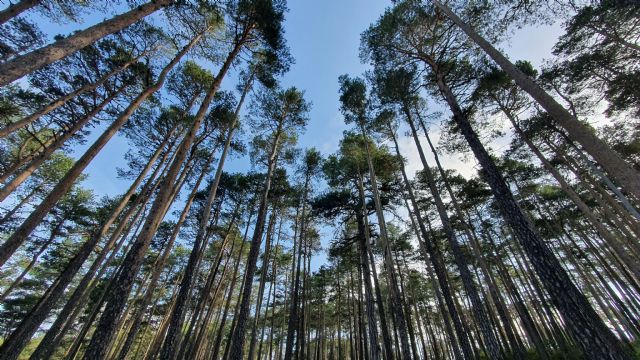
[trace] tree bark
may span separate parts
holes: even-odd
[[[548,248],[535,228],[520,208],[495,163],[480,141],[468,120],[464,114],[450,88],[446,84],[441,73],[435,68],[437,85],[453,113],[454,120],[471,148],[484,171],[485,176],[495,197],[501,213],[525,251],[550,295],[551,300],[563,316],[573,336],[587,356],[594,359],[614,359],[619,360],[632,358],[629,351],[606,326],[593,309],[584,295],[578,289],[561,266],[554,253]]]
[[[107,82],[111,77],[125,70],[137,61],[142,57],[150,52],[146,51],[133,59],[125,63],[121,66],[111,71],[92,83],[87,84],[68,94],[60,97],[34,113],[23,118],[15,122],[9,124],[0,130],[0,138],[4,138],[11,133],[30,124],[49,113],[65,104],[79,95],[95,89]]]
[[[283,128],[283,120],[280,120],[274,134],[274,141],[269,155],[268,166],[264,188],[262,193],[255,226],[247,261],[243,285],[242,298],[237,318],[236,325],[231,338],[231,347],[229,357],[232,360],[241,360],[243,355],[244,347],[244,340],[246,328],[246,323],[248,319],[253,283],[253,277],[256,270],[258,257],[265,223],[268,203],[268,199],[271,187],[272,177],[276,166],[279,143],[281,139]]]
[[[45,66],[65,57],[97,41],[106,36],[121,30],[158,10],[171,4],[175,0],[152,0],[125,13],[121,14],[66,37],[51,44],[35,50],[29,53],[16,57],[0,65],[0,86],[5,86],[10,83]]]
[[[108,142],[120,129],[145,100],[162,87],[168,74],[182,58],[201,38],[203,33],[196,36],[164,67],[155,83],[146,89],[139,95],[132,102],[126,109],[103,133],[90,147],[57,184],[51,192],[12,235],[0,246],[0,266],[4,264],[9,258],[34,230],[46,215],[58,201],[71,187],[77,178]]]
[[[572,139],[580,143],[589,154],[625,189],[637,199],[640,199],[640,173],[629,165],[626,161],[599,138],[586,126],[577,119],[530,78],[523,73],[501,53],[454,13],[445,5],[437,0],[432,0],[433,4],[443,12],[479,46],[526,92],[530,95],[568,132]]]

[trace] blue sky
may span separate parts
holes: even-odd
[[[368,67],[360,63],[358,55],[361,32],[377,19],[391,2],[380,0],[325,0],[321,1],[299,0],[290,0],[285,24],[286,38],[295,61],[281,82],[284,87],[294,86],[305,91],[306,97],[313,104],[307,129],[300,139],[300,147],[315,147],[325,154],[335,151],[345,126],[340,115],[338,99],[338,76],[342,74],[361,75]],[[125,138],[115,137],[85,171],[90,175],[83,185],[93,190],[98,197],[106,195],[113,196],[124,192],[129,182],[116,179],[116,168],[124,166],[123,155],[129,147]],[[515,34],[509,44],[501,44],[512,59],[528,59],[536,66],[540,66],[545,58],[550,58],[550,49],[561,30],[559,24],[547,27],[522,29]],[[58,33],[66,33],[89,25],[110,15],[98,14],[90,17],[82,24],[57,25],[38,20],[47,35],[52,36]],[[411,174],[420,167],[416,151],[409,139],[403,139],[400,146],[408,160],[408,168]],[[468,176],[475,171],[474,162],[465,162],[454,156],[444,156],[444,166],[455,168]],[[248,159],[233,158],[227,165],[227,171],[241,171],[249,168]],[[73,152],[78,155],[89,146],[98,132],[94,130],[86,145],[76,147]],[[236,79],[227,78],[223,87],[230,89]],[[324,261],[324,256],[320,256],[314,260],[314,268]],[[324,235],[331,236],[331,230],[325,228]]]

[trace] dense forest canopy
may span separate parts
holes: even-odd
[[[19,0],[5,2],[0,16],[0,359],[255,359],[374,360],[417,359],[640,359],[640,4],[626,0],[533,1],[398,0],[390,3],[361,33],[357,48],[364,71],[336,76],[334,97],[345,129],[330,152],[308,145],[302,135],[321,120],[313,117],[314,98],[295,81],[283,81],[296,60],[287,41],[289,6],[285,0],[171,0],[129,1]],[[519,32],[530,31],[539,43],[553,43],[551,58],[539,65],[501,49]],[[91,168],[101,156],[118,168],[100,181],[118,184],[118,192],[103,196]],[[535,31],[558,25],[557,37],[535,36]],[[114,143],[122,144],[124,156],[115,156]],[[325,131],[306,135],[329,136]]]

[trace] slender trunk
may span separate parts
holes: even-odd
[[[246,325],[248,319],[253,283],[253,277],[256,270],[258,257],[264,228],[269,197],[273,175],[275,171],[279,146],[283,130],[283,120],[280,120],[274,134],[274,139],[268,160],[268,168],[266,176],[264,188],[261,196],[259,208],[253,235],[247,261],[243,285],[242,298],[237,318],[236,326],[232,334],[231,341],[230,359],[235,360],[241,360],[243,356]]]
[[[4,24],[13,18],[32,8],[36,6],[40,3],[40,0],[20,0],[15,3],[11,3],[8,7],[0,12],[0,25]]]
[[[165,67],[154,84],[143,91],[127,108],[103,133],[91,146],[73,166],[58,183],[51,192],[12,235],[0,246],[0,266],[4,264],[8,259],[35,229],[46,215],[55,205],[58,201],[71,187],[82,172],[109,141],[120,129],[145,100],[154,93],[161,88],[168,74],[182,58],[201,38],[204,33],[200,33],[191,40]]]
[[[170,256],[173,245],[188,214],[199,189],[200,184],[207,172],[210,161],[207,161],[205,168],[200,174],[187,200],[179,218],[166,244],[162,254],[155,262],[154,267],[154,271],[149,282],[144,298],[140,301],[139,308],[133,317],[128,332],[127,337],[119,352],[118,359],[125,359],[128,351],[134,341],[141,324],[147,305],[151,302],[156,286],[166,262]],[[213,150],[209,158],[212,158]]]
[[[201,214],[196,237],[185,271],[185,275],[181,282],[179,294],[171,315],[171,319],[166,338],[160,354],[160,359],[166,360],[170,360],[174,358],[179,347],[180,340],[179,335],[184,319],[186,302],[193,283],[194,276],[198,265],[199,255],[202,250],[201,247],[208,229],[208,224],[211,213],[211,207],[216,197],[217,191],[223,171],[225,162],[238,120],[239,114],[246,95],[251,87],[252,80],[250,78],[246,84],[241,98],[235,111],[233,123],[229,127],[225,142],[216,171],[215,176],[210,188],[206,202]],[[213,97],[217,91],[226,72],[241,49],[249,32],[245,32],[243,37],[237,42],[235,47],[229,54],[225,63],[219,73],[216,82],[207,95],[209,100],[205,107],[201,107],[199,114],[202,119]]]
[[[551,300],[563,316],[574,338],[580,345],[586,355],[594,359],[630,359],[629,351],[606,326],[593,309],[586,298],[573,283],[561,266],[553,252],[548,248],[535,228],[527,218],[515,200],[500,171],[472,128],[451,90],[444,81],[443,76],[435,67],[437,85],[452,111],[454,119],[482,167],[502,215],[525,251],[550,295]]]
[[[361,194],[361,199],[362,209],[358,210],[356,217],[358,226],[358,243],[357,247],[360,254],[360,260],[363,276],[365,295],[365,310],[367,315],[369,331],[369,338],[372,345],[370,349],[371,351],[371,359],[376,360],[380,358],[380,353],[378,343],[378,335],[373,296],[373,287],[371,283],[371,266],[375,265],[370,261],[367,243],[369,236],[365,236],[366,232],[364,220],[365,199]],[[358,183],[359,193],[363,193],[360,180]],[[383,309],[379,303],[378,310]]]
[[[438,190],[433,173],[427,162],[424,152],[420,143],[415,123],[407,106],[405,105],[405,114],[416,146],[423,166],[423,173],[427,179],[427,183],[434,200],[442,225],[443,230],[446,236],[454,256],[454,260],[459,270],[465,291],[471,300],[473,313],[477,323],[480,328],[484,342],[487,347],[489,357],[493,359],[501,359],[503,358],[499,344],[491,328],[491,325],[483,303],[479,295],[477,287],[473,279],[466,260],[464,256],[458,239],[454,231],[445,206]]]
[[[422,215],[419,210],[418,204],[412,187],[405,170],[404,162],[402,160],[401,165],[401,170],[405,184],[405,187],[413,208],[413,212],[419,227],[423,242],[418,242],[426,259],[428,255],[434,268],[439,285],[441,291],[456,332],[460,346],[465,358],[469,359],[473,359],[471,345],[468,341],[467,336],[462,326],[462,322],[460,316],[453,303],[451,292],[446,276],[447,269],[444,260],[443,255],[435,239],[431,238],[429,233],[426,228]],[[389,128],[396,152],[397,156],[401,157],[395,133],[392,128]],[[459,357],[456,345],[454,348],[454,356]]]
[[[371,241],[367,216],[366,200],[364,190],[364,183],[361,173],[358,176],[358,191],[360,200],[362,219],[363,232],[362,237],[364,241],[362,244],[364,253],[364,257],[363,261],[366,266],[365,271],[368,271],[365,275],[365,284],[370,281],[368,273],[370,268],[374,281],[376,301],[378,306],[378,310],[380,321],[380,325],[382,332],[386,359],[393,359],[393,353],[387,320],[384,304],[378,280],[378,276],[371,246]],[[371,314],[374,328],[376,327],[375,318]],[[377,337],[371,337],[375,340],[376,348],[378,342]]]
[[[455,14],[448,7],[437,0],[433,0],[434,5],[447,15],[447,17],[457,25],[479,46],[526,92],[533,98],[555,119],[558,124],[564,128],[575,141],[579,142],[590,155],[625,189],[637,199],[640,199],[640,174],[627,163],[621,156],[611,149],[586,126],[582,123],[530,78],[522,72],[501,53]]]
[[[220,350],[224,329],[226,323],[229,310],[236,282],[238,278],[239,264],[243,256],[243,252],[246,241],[247,234],[249,229],[249,225],[251,218],[250,216],[246,227],[245,234],[242,241],[237,258],[234,265],[234,270],[229,287],[229,293],[228,293],[220,323],[218,326],[218,331],[213,344],[213,353],[211,359],[218,360],[218,355]]]
[[[40,153],[36,153],[24,159],[30,161],[26,167],[12,178],[9,182],[0,189],[0,201],[4,200],[43,164],[54,152],[62,147],[68,139],[70,139],[74,134],[80,130],[97,115],[115,98],[127,87],[125,85],[106,98],[91,111],[78,121],[69,129],[47,146]],[[2,176],[11,174],[14,169],[10,169]]]
[[[0,354],[16,351],[21,351],[50,312],[61,297],[65,290],[91,253],[129,202],[131,197],[157,160],[170,136],[168,136],[163,143],[152,156],[145,167],[122,198],[108,219],[101,225],[99,229],[91,234],[89,239],[83,243],[77,253],[69,262],[53,284],[48,289],[29,314],[14,331],[5,344],[11,344],[11,349],[0,349]],[[89,270],[87,274],[95,273],[100,262],[107,254],[118,237],[112,237],[104,247],[99,258]],[[36,360],[42,351],[46,352],[45,348],[53,338],[48,332],[34,352]],[[163,160],[158,166],[147,183],[143,188],[145,190],[153,184],[153,180],[161,168]],[[79,284],[79,289],[90,281],[91,277],[85,276]],[[129,215],[133,213],[138,204],[133,203],[130,208]],[[140,201],[145,197],[142,195],[137,198],[136,202]],[[122,228],[127,220],[123,218]],[[56,330],[55,326],[50,329]],[[71,297],[68,302],[72,301]]]
[[[298,305],[300,282],[300,267],[302,252],[303,240],[306,233],[307,208],[307,204],[310,182],[310,174],[306,174],[302,199],[302,209],[300,219],[300,228],[297,240],[293,246],[297,246],[297,259],[295,258],[296,254],[295,249],[293,254],[292,277],[293,281],[291,287],[291,300],[287,331],[284,360],[291,360],[293,355],[294,347],[294,340],[296,325],[298,322]],[[295,268],[295,276],[293,270]]]
[[[181,169],[188,151],[194,142],[198,131],[212,100],[239,48],[235,48],[229,55],[222,68],[214,80],[211,88],[205,97],[196,115],[190,128],[182,142],[155,199],[149,214],[141,231],[123,262],[124,271],[119,275],[114,288],[110,292],[108,302],[87,350],[84,355],[85,359],[101,358],[105,355],[111,341],[117,325],[117,319],[124,308],[131,287],[153,237],[165,213],[164,209],[168,208],[172,185]]]
[[[249,344],[249,349],[247,359],[253,360],[255,355],[255,348],[257,336],[257,330],[263,301],[266,278],[267,273],[269,269],[269,265],[271,254],[271,245],[275,223],[277,218],[276,204],[272,208],[271,215],[267,227],[265,239],[265,246],[262,258],[262,266],[260,272],[260,279],[257,297],[257,301],[255,315],[251,330],[252,332]]]
[[[391,257],[385,219],[382,207],[376,178],[375,169],[374,169],[367,135],[363,121],[359,121],[365,147],[371,185],[381,239],[384,245],[385,243],[384,256],[385,262],[387,266],[387,271],[391,296],[391,312],[398,326],[401,348],[401,355],[403,359],[410,359],[411,351],[407,334],[407,329],[406,320],[402,311],[402,301],[399,292],[396,273],[393,266],[393,261]]]
[[[14,58],[0,65],[0,86],[4,86],[53,62],[68,56],[108,35],[115,33],[153,13],[158,10],[171,4],[174,0],[152,0],[125,13],[121,14],[92,26],[53,43],[23,55]]]
[[[4,138],[11,133],[30,124],[49,113],[65,104],[69,101],[84,93],[95,90],[95,89],[104,84],[113,76],[125,70],[136,62],[145,55],[149,53],[149,51],[145,51],[136,57],[104,75],[93,83],[89,83],[70,93],[62,96],[48,104],[34,113],[23,118],[15,122],[10,123],[0,130],[0,138]]]

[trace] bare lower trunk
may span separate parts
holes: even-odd
[[[106,36],[119,31],[162,8],[171,4],[174,0],[153,0],[153,1],[137,7],[125,13],[116,16],[43,47],[26,54],[19,56],[0,65],[0,86],[4,86],[53,62],[63,58],[97,41]]]
[[[179,147],[167,174],[163,180],[142,230],[132,246],[123,263],[123,270],[119,276],[114,287],[108,297],[109,299],[88,347],[84,355],[85,360],[97,359],[106,356],[108,349],[117,326],[117,320],[124,308],[136,274],[142,264],[145,254],[169,204],[173,184],[183,166],[184,161],[195,140],[198,131],[212,101],[227,71],[241,48],[239,43],[229,54],[225,62],[214,80],[197,113],[190,128]]]
[[[480,298],[477,287],[473,279],[466,260],[464,256],[458,239],[454,231],[445,206],[439,192],[432,171],[427,162],[424,152],[420,143],[415,124],[409,109],[405,105],[405,114],[412,133],[423,167],[423,173],[425,175],[429,189],[433,197],[439,217],[441,221],[443,230],[453,253],[455,263],[459,270],[464,288],[472,303],[472,309],[476,322],[480,328],[484,342],[487,348],[488,354],[492,359],[501,359],[503,358],[499,344],[491,328],[488,315],[485,310],[485,306]]]
[[[612,359],[619,360],[632,358],[626,346],[621,343],[603,322],[593,309],[584,295],[577,288],[563,269],[555,255],[546,245],[535,228],[527,218],[515,200],[510,190],[495,163],[478,138],[457,102],[455,97],[439,72],[435,68],[437,84],[452,112],[454,119],[485,172],[486,178],[496,199],[499,209],[528,256],[536,271],[550,295],[552,301],[563,316],[573,336],[588,357],[595,359]]]
[[[242,298],[237,316],[237,320],[235,328],[232,334],[231,339],[229,358],[232,360],[241,360],[243,356],[246,325],[249,313],[254,274],[257,269],[257,261],[265,223],[270,190],[271,190],[272,177],[276,167],[277,156],[283,129],[283,120],[280,120],[274,134],[273,144],[269,154],[267,171],[264,188],[262,193],[250,249],[249,251],[242,290]]]
[[[422,215],[419,210],[418,204],[411,185],[407,176],[404,163],[402,163],[401,168],[406,190],[408,194],[423,242],[418,243],[426,259],[428,256],[433,264],[440,289],[453,323],[456,334],[458,335],[460,346],[465,358],[469,359],[473,358],[470,344],[463,329],[459,313],[453,303],[451,292],[446,275],[447,270],[444,261],[443,255],[436,241],[430,237],[430,235],[426,228]],[[397,155],[400,156],[399,149],[396,136],[392,129],[390,129],[394,143]],[[454,354],[458,359],[457,346],[454,346]],[[452,332],[449,337],[453,337]],[[443,313],[443,317],[447,314]]]

